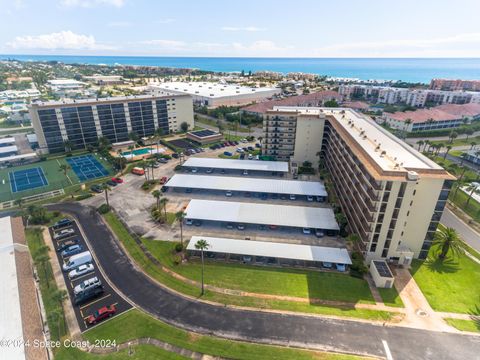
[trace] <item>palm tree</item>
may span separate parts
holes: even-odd
[[[61,314],[61,310],[57,308],[58,309],[55,309],[51,310],[47,316],[47,320],[50,325],[52,324],[56,324],[57,326],[58,336],[59,340],[61,336],[60,327],[60,320],[62,316]]]
[[[209,247],[209,245],[206,240],[202,239],[199,239],[195,245],[194,245],[197,250],[200,250],[201,254],[202,269],[201,272],[201,295],[204,295],[204,251],[208,249]]]
[[[181,241],[182,247],[183,249],[183,220],[185,219],[186,213],[182,211],[178,211],[175,215],[176,220],[178,220],[180,225],[181,237]]]
[[[155,190],[152,192],[152,196],[156,199],[156,207],[157,211],[159,209],[159,205],[160,199],[162,196],[162,192],[159,190]]]
[[[418,150],[420,151],[422,145],[424,145],[424,141],[422,140],[417,141],[416,143],[418,146]]]
[[[65,140],[63,143],[65,151],[66,152],[71,152],[72,148],[72,146],[73,146],[71,141],[69,140]]]
[[[469,149],[473,149],[477,144],[476,142],[472,141],[470,144],[471,148]]]
[[[160,139],[163,134],[163,129],[161,128],[157,128],[154,133],[156,142],[157,154],[159,153],[159,145]]]
[[[424,141],[424,145],[423,152],[425,152],[427,148],[427,146],[430,146],[430,142],[428,139]]]
[[[23,198],[19,198],[15,200],[14,201],[14,205],[18,207],[21,211],[22,210],[24,202]]]
[[[449,251],[451,250],[453,255],[459,255],[462,251],[462,244],[459,236],[456,230],[452,228],[444,228],[446,229],[437,230],[434,237],[433,245],[437,245],[441,247],[441,251],[438,257],[440,261],[443,261],[446,257]]]
[[[452,131],[450,134],[449,139],[450,137],[450,143],[453,143],[454,139],[456,139],[458,137],[458,133],[456,131]]]
[[[62,289],[57,289],[51,296],[53,301],[58,302],[60,309],[62,309],[64,301],[67,299],[67,291]],[[65,315],[64,311],[61,311],[61,313],[63,321],[63,327],[66,328],[66,324]]]
[[[463,152],[460,156],[461,159],[460,166],[462,166],[465,159],[468,155],[468,154],[464,152],[464,154]]]
[[[165,197],[164,197],[160,199],[160,206],[163,207],[164,212],[165,222],[167,222],[167,215],[166,206],[169,201],[169,199]]]
[[[446,150],[444,154],[444,157],[442,158],[446,159],[446,157],[448,154],[448,153],[452,148],[451,144],[450,146],[449,144],[447,147],[446,145]]]
[[[473,195],[473,193],[477,191],[477,186],[473,184],[470,184],[467,188],[466,190],[470,192],[469,193],[466,201],[466,205],[467,207]]]
[[[403,132],[403,138],[406,138],[407,130],[409,126],[412,122],[413,121],[409,118],[408,118],[404,121]]]
[[[155,160],[149,160],[147,163],[151,170],[152,176],[152,181],[156,180],[154,178],[154,166],[156,162]]]
[[[109,201],[108,192],[111,190],[108,184],[107,183],[103,183],[101,186],[104,191],[106,203],[108,208],[110,208]]]
[[[474,134],[474,130],[472,129],[466,129],[465,132],[466,136],[467,134],[466,141],[467,142],[468,142],[469,136],[473,135]]]

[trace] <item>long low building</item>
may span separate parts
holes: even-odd
[[[222,191],[251,192],[273,194],[289,194],[305,196],[316,196],[326,198],[327,194],[325,187],[322,183],[310,181],[286,180],[258,178],[231,177],[225,176],[209,176],[181,174],[175,174],[166,184],[167,187],[172,188],[207,189]]]
[[[340,230],[335,218],[333,210],[329,208],[323,208],[265,204],[236,202],[207,200],[192,199],[186,209],[186,219],[253,224],[282,226],[300,228],[305,228],[325,230],[336,233]]]
[[[210,168],[232,170],[243,170],[267,172],[287,173],[289,169],[288,166],[288,162],[274,161],[248,160],[224,159],[203,158],[197,157],[192,157],[183,163],[182,167],[193,168]]]
[[[227,260],[239,260],[244,261],[249,258],[240,259],[234,255],[250,257],[250,262],[257,263],[269,264],[314,266],[319,267],[324,263],[328,263],[348,265],[352,264],[348,251],[344,248],[336,248],[306,245],[246,240],[223,238],[196,236],[192,236],[187,248],[192,254],[196,255],[195,243],[202,239],[208,243],[207,253],[214,254],[216,258],[223,258]]]

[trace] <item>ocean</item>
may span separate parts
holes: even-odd
[[[156,57],[134,56],[82,56],[50,55],[0,55],[1,60],[9,58],[26,61],[48,61],[55,60],[67,63],[98,64],[112,65],[116,64],[154,66],[181,68],[193,68],[205,70],[226,72],[255,71],[267,70],[284,73],[293,72],[301,72],[340,77],[358,78],[364,80],[374,79],[379,80],[397,80],[428,83],[433,78],[466,79],[480,80],[480,58],[249,58],[185,57]]]

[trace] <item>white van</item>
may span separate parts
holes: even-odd
[[[63,264],[63,271],[69,271],[81,265],[88,263],[92,261],[92,256],[90,252],[91,251],[85,251],[78,254],[71,256],[67,262]]]

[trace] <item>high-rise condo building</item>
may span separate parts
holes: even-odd
[[[130,133],[135,133],[139,138],[154,135],[156,129],[161,129],[164,134],[175,132],[179,130],[182,123],[186,122],[192,130],[194,125],[192,99],[189,95],[171,95],[169,96],[144,96],[116,97],[96,99],[52,101],[46,102],[35,102],[29,108],[33,126],[37,135],[40,150],[44,153],[65,152],[65,141],[69,143],[72,149],[83,149],[90,145],[95,145],[100,137],[105,137],[112,143],[127,141]]]
[[[382,258],[408,263],[412,257],[425,258],[432,243],[435,232],[445,206],[451,186],[455,178],[441,167],[384,129],[369,118],[350,109],[332,108],[277,107],[267,112],[264,118],[264,129],[263,152],[280,160],[290,160],[293,172],[306,160],[316,165],[320,162],[328,171],[333,187],[333,201],[339,205],[348,220],[350,230],[361,238],[360,246],[367,260]]]

